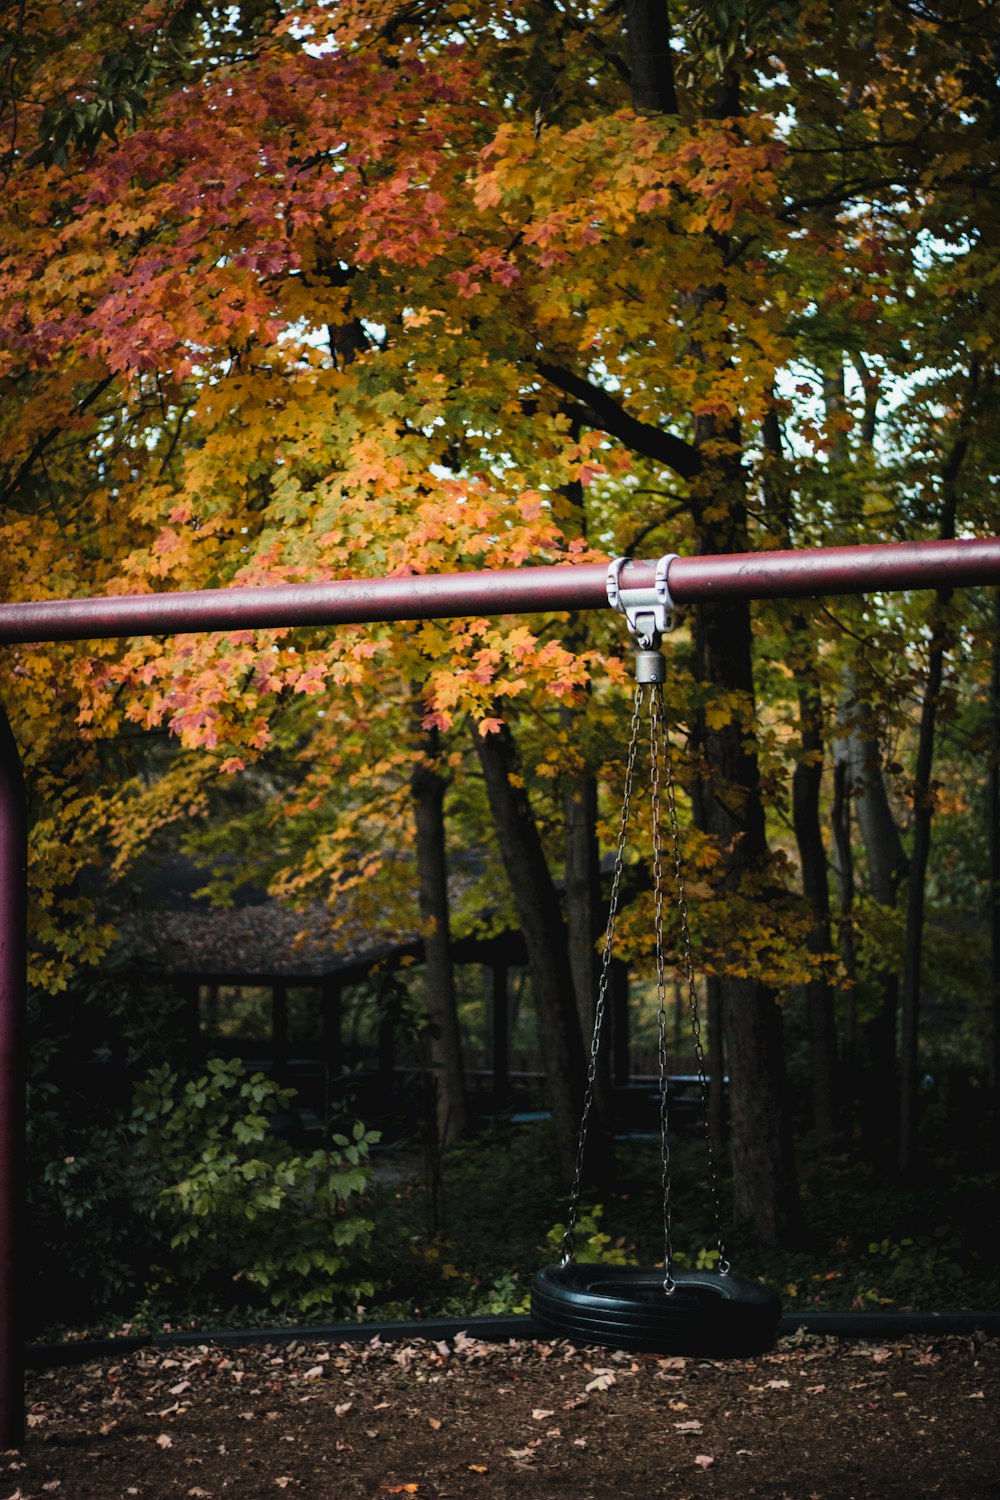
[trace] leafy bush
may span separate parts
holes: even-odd
[[[602,1204],[580,1209],[576,1222],[574,1260],[583,1264],[623,1265],[628,1263],[630,1259],[622,1238],[613,1243],[610,1236],[600,1228],[600,1221],[604,1212]],[[557,1222],[548,1231],[545,1241],[545,1248],[555,1260],[561,1259],[566,1224]]]
[[[242,1281],[265,1292],[270,1305],[303,1313],[321,1309],[340,1311],[375,1291],[363,1268],[374,1225],[357,1204],[368,1184],[370,1147],[379,1137],[357,1122],[350,1137],[335,1135],[332,1148],[300,1155],[271,1131],[268,1121],[287,1107],[295,1095],[258,1074],[246,1078],[238,1061],[213,1060],[196,1079],[183,1082],[165,1065],[152,1071],[136,1089],[129,1127],[137,1153],[157,1183],[156,1218],[165,1226],[170,1249],[180,1252],[162,1267],[162,1280],[192,1295]]]
[[[59,1129],[56,1115],[45,1112],[45,1118],[34,1117],[29,1146],[32,1171],[30,1175],[31,1254],[28,1267],[32,1290],[28,1330],[53,1324],[86,1321],[110,1308],[126,1305],[144,1279],[146,1267],[162,1247],[164,1236],[157,1223],[157,1191],[120,1128],[98,1126],[72,1139]]]
[[[334,1136],[332,1147],[301,1154],[274,1133],[272,1121],[287,1110],[295,1094],[258,1074],[247,1078],[238,1061],[212,1060],[200,1076],[186,1081],[162,1064],[135,1086],[131,1104],[101,1123],[68,1125],[44,1083],[35,1088],[30,1131],[35,1290],[30,1322],[35,1327],[93,1322],[112,1312],[171,1307],[193,1313],[265,1305],[295,1316],[320,1310],[339,1317],[375,1292],[367,1259],[374,1225],[362,1205],[370,1176],[370,1147],[379,1138],[358,1122],[349,1136]]]

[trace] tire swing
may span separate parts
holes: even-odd
[[[619,582],[624,559],[615,559],[608,573],[608,603],[622,611],[636,640],[636,686],[624,791],[585,1096],[571,1197],[560,1263],[544,1267],[531,1280],[532,1319],[545,1334],[577,1344],[601,1345],[623,1350],[713,1358],[744,1357],[762,1353],[774,1345],[781,1313],[779,1298],[770,1290],[732,1274],[723,1243],[721,1201],[709,1119],[708,1095],[677,821],[673,771],[663,724],[662,684],[666,679],[666,661],[660,650],[660,637],[673,627],[672,604],[666,582],[673,553],[660,559],[653,590],[624,590]],[[656,972],[658,1001],[658,1051],[664,1247],[663,1264],[651,1267],[585,1265],[574,1261],[575,1237],[589,1119],[593,1102],[638,745],[644,702],[648,700]],[[661,787],[665,796],[680,928],[682,959],[699,1080],[718,1248],[717,1269],[674,1270],[666,1035],[666,993],[663,948],[663,883],[661,829]]]

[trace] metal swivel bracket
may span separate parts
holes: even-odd
[[[607,595],[610,606],[624,614],[629,628],[643,650],[655,649],[660,636],[669,632],[674,625],[674,603],[668,587],[668,571],[671,563],[678,554],[666,554],[660,558],[656,565],[654,584],[652,588],[622,588],[620,581],[621,571],[627,559],[622,556],[611,561],[607,577]]]

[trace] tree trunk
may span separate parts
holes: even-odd
[[[866,856],[871,894],[880,905],[893,908],[897,903],[900,881],[906,876],[907,860],[898,828],[890,807],[881,768],[881,755],[871,724],[871,707],[856,696],[850,679],[842,715],[843,726],[834,747],[857,820]],[[898,1112],[898,1084],[896,1064],[896,1033],[898,1017],[899,975],[895,970],[884,969],[874,977],[882,993],[877,1015],[862,1028],[867,1055],[865,1068],[859,1079],[859,1113],[868,1151],[885,1166],[895,1158],[890,1145],[895,1137]]]
[[[908,889],[906,939],[901,1018],[899,1161],[900,1171],[909,1172],[914,1164],[917,1125],[916,1112],[920,995],[926,870],[929,858],[933,809],[931,778],[936,718],[941,694],[944,658],[949,644],[947,613],[953,590],[943,587],[936,591],[932,622],[927,684],[922,706],[914,784],[914,838]],[[968,419],[977,404],[980,388],[979,359],[971,360],[965,410],[942,471],[943,502],[939,528],[940,540],[952,540],[957,529],[958,480],[969,446]]]
[[[574,740],[584,720],[581,708],[565,704],[560,713],[562,731],[566,740],[568,766],[562,789],[564,832],[565,902],[568,949],[582,1034],[586,1044],[593,1032],[600,968],[596,942],[603,923],[601,904],[600,853],[597,834],[598,790],[597,777],[588,769],[585,757],[574,751]],[[572,613],[563,636],[566,649],[582,653],[589,643],[590,625],[586,614]],[[582,540],[587,540],[587,520],[583,485],[576,479],[561,487],[561,493],[574,508]],[[605,1090],[610,1082],[608,1048],[601,1049],[599,1084]],[[581,428],[575,421],[571,430],[575,442],[579,437]]]
[[[723,979],[727,1005],[727,1044],[730,1072],[730,1109],[735,1225],[763,1247],[794,1243],[801,1229],[783,1066],[783,1016],[770,991],[756,980]]]
[[[907,890],[906,930],[900,1025],[898,1166],[907,1175],[913,1167],[916,1152],[919,1022],[926,873],[930,850],[933,797],[931,779],[937,709],[940,698],[947,641],[943,617],[951,590],[937,590],[935,618],[931,641],[927,684],[922,704],[914,782],[914,833]]]
[[[792,778],[792,813],[801,869],[803,893],[814,918],[807,945],[814,957],[829,952],[832,943],[827,858],[821,830],[820,809],[824,755],[822,697],[816,652],[806,615],[794,608],[788,620],[789,664],[796,678],[799,713],[800,753]],[[840,1147],[841,1125],[840,1079],[833,987],[825,968],[817,968],[804,988],[813,1092],[813,1116],[817,1148],[822,1155]],[[784,459],[784,445],[777,410],[772,406],[765,415],[762,432],[767,461],[762,472],[767,510],[778,521],[784,545],[792,546],[792,499]],[[824,376],[824,390],[828,412],[844,403],[844,377],[841,365],[838,378]]]
[[[451,952],[444,807],[446,783],[436,766],[439,749],[437,731],[424,734],[423,753],[413,767],[410,786],[415,821],[419,903],[423,936],[428,1017],[434,1029],[430,1041],[430,1056],[436,1084],[436,1117],[438,1146],[443,1148],[457,1140],[467,1127],[464,1073]]]
[[[573,1174],[586,1077],[586,1063],[575,998],[575,991],[560,903],[524,786],[517,772],[517,756],[508,726],[484,736],[473,723],[472,734],[485,781],[490,810],[527,949],[538,1029],[561,1172],[569,1183]],[[587,1170],[592,1180],[608,1179],[611,1156],[605,1121],[597,1110],[591,1118]]]
[[[666,0],[625,0],[625,11],[631,91],[634,107],[638,114],[677,114],[677,100],[673,74],[670,21]]]
[[[792,788],[793,821],[801,864],[803,891],[813,915],[813,925],[807,942],[813,955],[829,954],[832,943],[826,853],[820,826],[820,801],[823,767],[823,741],[820,691],[813,660],[800,670],[798,691],[801,752],[793,773]],[[817,1150],[824,1155],[840,1148],[839,1071],[833,991],[828,975],[820,968],[806,984],[805,994],[813,1092],[813,1112]],[[806,637],[806,623],[798,616],[792,626],[800,640]]]
[[[854,934],[854,902],[855,890],[853,852],[851,833],[851,804],[846,762],[839,760],[834,763],[834,791],[831,819],[834,841],[834,857],[839,889],[839,952],[847,984],[845,1003],[842,1068],[845,1082],[845,1133],[849,1140],[852,1131],[858,1083],[857,1032],[857,961]]]
[[[785,1074],[782,1017],[773,992],[760,981],[719,976],[719,993],[724,1016],[730,1080],[730,1137],[735,1225],[763,1247],[793,1242],[801,1228]],[[756,751],[741,716],[737,714],[719,728],[706,728],[704,751],[710,774],[700,799],[706,832],[713,835],[726,860],[723,888],[736,890],[744,875],[767,858]],[[741,696],[750,711],[753,703],[750,614],[745,600],[708,604],[699,609],[697,635],[700,680]]]
[[[601,923],[600,904],[600,864],[596,832],[597,800],[597,779],[585,772],[568,780],[563,794],[565,865],[565,898],[567,941],[577,1007],[583,1036],[588,1038],[593,1027],[599,971],[599,959],[596,942]]]
[[[881,768],[881,753],[872,727],[870,706],[856,695],[852,678],[848,683],[844,707],[841,714],[842,727],[836,742],[836,754],[845,764],[851,788],[852,800],[867,858],[872,896],[879,904],[892,907],[896,904],[900,882],[907,872],[907,860],[898,828],[890,807]]]
[[[709,1081],[709,1123],[713,1141],[722,1147],[727,1140],[729,1124],[726,1107],[726,1064],[722,1001],[719,981],[716,975],[709,975],[706,982],[708,1043],[707,1054]]]

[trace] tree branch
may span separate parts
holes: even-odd
[[[63,425],[56,425],[39,434],[27,455],[9,481],[0,490],[0,504],[6,503],[14,494],[35,464],[42,458],[50,445],[64,430]],[[87,396],[76,404],[69,416],[74,417],[87,410],[112,383],[115,377],[109,374],[95,384]]]
[[[701,456],[692,444],[630,415],[609,394],[587,379],[561,367],[539,359],[534,363],[538,373],[556,387],[585,406],[588,425],[595,426],[615,437],[637,453],[668,466],[684,479],[691,479],[702,471]]]

